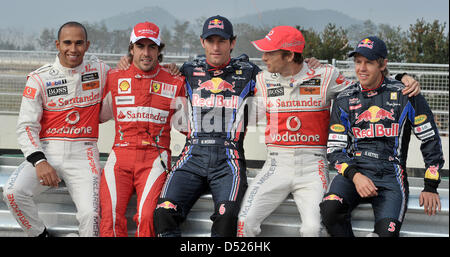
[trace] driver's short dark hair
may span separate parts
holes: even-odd
[[[294,52],[286,50],[279,50],[282,52],[282,56],[285,57],[289,56],[292,53],[294,53],[294,56],[293,61],[298,64],[302,64],[304,60],[304,58],[302,54],[303,53]]]
[[[67,26],[78,27],[82,28],[85,34],[86,42],[88,39],[87,31],[86,29],[81,23],[74,21],[70,21],[68,22],[67,22],[60,27],[58,31],[57,37],[58,41],[60,39],[60,35],[63,28]]]
[[[165,44],[164,43],[160,43],[160,44],[158,47],[159,51],[158,60],[160,64],[163,60],[163,56],[162,52],[165,46]],[[128,56],[131,60],[133,57],[132,53],[131,55],[131,50],[134,46],[134,44],[130,42],[128,49]]]

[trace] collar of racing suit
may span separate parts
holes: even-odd
[[[231,58],[226,62],[226,63],[220,66],[215,66],[210,63],[207,59],[205,59],[207,64],[207,70],[209,71],[216,70],[220,70],[224,68],[230,64]]]
[[[129,70],[136,76],[134,77],[138,79],[143,78],[153,78],[157,76],[160,71],[161,67],[159,63],[156,64],[155,68],[149,71],[143,71],[134,65],[134,63],[131,63]]]
[[[375,90],[375,91],[379,89],[384,83],[385,79],[385,77],[383,76],[378,85],[376,85],[378,86],[372,89],[369,89],[365,88],[361,83],[360,86],[362,92],[371,91]]]
[[[383,77],[377,87],[372,89],[368,89],[364,88],[358,81],[359,85],[359,87],[362,93],[365,97],[371,97],[377,95],[380,91],[384,89],[384,85],[386,84],[385,80],[387,79],[383,76]]]
[[[307,64],[303,61],[303,66],[299,72],[293,75],[289,76],[283,76],[279,73],[272,73],[272,76],[282,83],[293,84],[294,86],[294,83],[297,84],[301,83],[314,77],[315,75],[315,71],[308,68]]]
[[[85,65],[85,61],[83,58],[83,62],[78,66],[73,68],[69,68],[64,66],[60,63],[59,56],[59,54],[57,54],[55,59],[55,63],[54,64],[56,68],[62,72],[67,75],[71,75],[82,72]]]

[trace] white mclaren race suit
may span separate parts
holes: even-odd
[[[99,163],[99,155],[97,144],[99,121],[99,115],[102,93],[109,67],[93,57],[74,68],[63,67],[56,56],[56,62],[44,66],[29,74],[23,94],[17,126],[18,143],[27,160],[20,165],[10,177],[4,188],[4,194],[5,200],[11,212],[28,236],[38,236],[43,232],[45,225],[38,215],[38,209],[32,198],[50,188],[40,184],[34,166],[39,160],[46,159],[65,183],[77,209],[77,216],[80,236],[97,236],[99,221],[98,195],[101,167]]]
[[[322,65],[316,69],[310,69],[305,62],[300,72],[292,77],[283,77],[279,74],[271,73],[264,71],[257,75],[256,96],[259,103],[257,109],[259,115],[265,111],[267,125],[265,131],[265,141],[268,153],[266,162],[247,190],[240,211],[238,225],[238,236],[255,236],[260,233],[260,226],[264,219],[272,213],[285,199],[291,192],[297,205],[302,221],[300,232],[301,236],[320,236],[321,225],[319,205],[328,185],[328,164],[326,160],[326,153],[330,105],[336,94],[352,83],[340,75],[337,69],[329,65]]]

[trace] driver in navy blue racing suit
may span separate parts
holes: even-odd
[[[431,111],[425,99],[421,94],[409,98],[401,93],[403,86],[400,82],[387,78],[385,70],[387,63],[387,50],[384,42],[376,37],[368,37],[360,41],[350,56],[354,56],[355,71],[359,81],[340,93],[334,103],[330,120],[327,156],[328,160],[338,171],[320,205],[323,223],[331,236],[354,236],[351,223],[351,212],[360,202],[368,202],[372,204],[375,218],[374,234],[385,237],[398,236],[407,208],[409,190],[405,168],[411,131],[422,141],[421,147],[426,169],[424,181],[425,186],[418,201],[429,215],[434,214],[441,205],[437,190],[440,180],[440,172],[444,163],[440,137]]]
[[[196,59],[183,65],[181,71],[186,78],[187,106],[187,133],[186,144],[179,159],[168,176],[155,211],[155,232],[160,236],[181,236],[179,225],[183,222],[196,200],[209,189],[213,197],[214,203],[214,212],[211,218],[213,222],[211,236],[236,236],[237,220],[241,202],[247,187],[246,168],[243,146],[243,141],[247,125],[248,109],[247,101],[254,92],[256,76],[260,70],[255,64],[251,63],[246,55],[242,55],[236,58],[231,58],[230,54],[236,42],[231,23],[224,17],[220,16],[212,16],[205,21],[201,41],[206,57]]]

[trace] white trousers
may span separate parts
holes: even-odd
[[[329,182],[328,173],[328,166],[324,149],[292,149],[269,147],[267,159],[262,169],[253,180],[247,190],[242,203],[238,223],[238,236],[250,237],[258,235],[261,231],[260,227],[265,218],[269,216],[288,196],[291,193],[296,204],[302,221],[300,231],[300,236],[313,237],[320,236],[321,226],[320,212],[319,205],[327,188]]]
[[[99,161],[99,155],[96,142],[74,142],[52,141],[50,142],[44,142],[44,151],[49,164],[56,170],[57,174],[65,183],[72,199],[75,204],[77,211],[76,217],[79,222],[79,235],[89,237],[98,236],[99,216],[99,181],[101,169]],[[28,236],[37,236],[42,233],[46,226],[38,214],[38,208],[32,197],[39,195],[51,187],[41,185],[37,177],[35,168],[26,160],[13,172],[4,187],[4,199],[14,217]],[[48,227],[53,224],[47,224]]]

